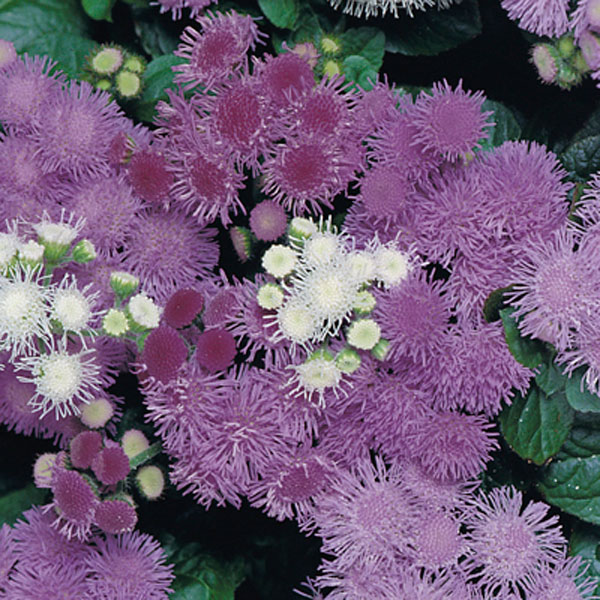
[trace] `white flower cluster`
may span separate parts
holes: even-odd
[[[375,307],[374,296],[368,290],[372,285],[395,286],[406,278],[411,268],[411,260],[409,255],[397,249],[393,243],[384,245],[375,240],[366,250],[356,250],[352,240],[346,235],[336,232],[329,221],[318,225],[309,219],[297,218],[292,221],[288,245],[273,245],[264,254],[262,264],[267,272],[278,280],[279,284],[269,283],[259,289],[258,302],[263,308],[276,311],[274,320],[269,324],[278,326],[273,339],[285,339],[308,349],[330,337],[335,337],[344,323],[352,320],[354,316],[365,316]],[[369,349],[364,334],[359,337],[357,327],[351,327],[359,348]],[[374,332],[375,328],[363,323],[360,330]]]
[[[316,392],[322,405],[325,390],[332,389],[335,393],[342,382],[344,373],[351,373],[360,366],[360,357],[357,351],[370,351],[379,359],[388,343],[381,338],[381,327],[368,316],[376,306],[375,296],[368,290],[377,285],[388,287],[397,285],[407,277],[412,265],[411,254],[400,251],[394,243],[382,244],[376,239],[365,250],[357,250],[351,238],[332,227],[331,221],[316,223],[310,219],[294,218],[290,226],[287,245],[280,244],[271,246],[265,253],[262,260],[263,267],[277,282],[268,282],[258,289],[257,300],[262,308],[272,312],[265,317],[268,326],[274,328],[273,341],[291,342],[291,353],[295,353],[296,345],[301,347],[309,354],[304,364],[288,366],[295,371],[289,385],[295,385],[293,393],[302,393],[309,398]],[[347,346],[335,356],[325,348],[314,350],[315,346],[337,336],[344,324],[348,324],[345,333]]]

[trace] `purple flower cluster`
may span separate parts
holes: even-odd
[[[134,532],[118,535],[94,536],[86,543],[65,537],[51,526],[52,517],[36,506],[23,513],[19,521],[12,527],[4,525],[0,531],[0,597],[12,600],[56,600],[70,598],[84,600],[130,600],[134,599],[157,600],[166,600],[171,591],[170,584],[173,579],[172,566],[165,564],[165,554],[158,542],[147,534]]]
[[[7,598],[59,577],[58,564],[70,556],[70,591],[83,598],[163,598],[172,577],[154,540],[131,531],[137,518],[125,491],[133,454],[97,431],[115,411],[116,400],[104,392],[120,368],[137,374],[147,416],[171,461],[170,482],[204,506],[249,503],[278,520],[295,519],[303,531],[323,539],[324,560],[309,592],[316,599],[419,599],[550,598],[566,589],[589,598],[591,585],[565,553],[566,541],[545,503],[528,503],[512,487],[479,493],[477,477],[499,444],[491,420],[518,390],[525,391],[533,372],[514,361],[504,342],[500,323],[486,323],[481,310],[490,292],[514,283],[511,298],[525,332],[554,342],[571,369],[589,363],[588,385],[597,390],[600,373],[597,326],[592,317],[600,284],[593,256],[598,246],[600,181],[596,180],[577,212],[583,227],[567,225],[569,185],[555,155],[537,143],[509,142],[485,152],[481,144],[491,126],[482,95],[442,81],[414,98],[380,80],[365,92],[336,77],[316,81],[311,62],[294,52],[248,58],[263,38],[252,18],[233,12],[206,14],[185,30],[176,55],[184,60],[174,68],[177,87],[158,105],[155,131],[132,125],[105,94],[55,73],[48,59],[9,57],[0,66],[0,191],[6,198],[1,215],[9,220],[0,240],[0,347],[5,353],[0,419],[21,433],[56,436],[69,451],[40,462],[35,483],[53,490],[53,503],[0,536]],[[209,225],[217,220],[226,228],[248,211],[248,226],[229,227],[238,251],[261,247],[264,273],[240,282],[215,271],[220,249]],[[45,536],[57,547],[52,565],[30,566],[21,547]],[[340,231],[326,214],[343,193],[353,202]],[[239,193],[252,175],[265,197],[250,211]],[[162,3],[176,15],[193,2]],[[51,410],[63,420],[48,423]]]

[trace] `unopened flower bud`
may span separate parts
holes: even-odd
[[[119,299],[124,299],[130,296],[138,289],[139,283],[139,279],[135,276],[129,273],[122,271],[113,271],[110,276],[110,283],[111,287]]]
[[[83,239],[76,244],[72,252],[72,256],[74,261],[80,264],[85,264],[94,260],[97,256],[95,248],[92,242],[87,239]]]
[[[114,414],[114,408],[111,402],[106,398],[101,397],[90,401],[89,403],[81,406],[81,412],[80,419],[84,425],[92,429],[97,429],[105,426],[106,424]]]
[[[90,67],[95,73],[103,75],[109,75],[115,73],[121,66],[123,62],[123,53],[119,48],[113,47],[103,47],[93,55],[90,61]]]
[[[140,430],[134,429],[130,429],[124,433],[121,441],[121,445],[126,455],[131,459],[150,447],[150,443],[144,434]]]
[[[138,470],[135,480],[139,490],[148,500],[155,500],[159,498],[164,490],[165,482],[164,474],[159,467],[152,465],[147,465]]]
[[[116,89],[117,92],[121,97],[129,99],[136,97],[141,92],[141,78],[135,73],[125,70],[118,73],[115,79]]]
[[[360,319],[353,322],[347,330],[347,340],[350,345],[363,350],[368,350],[373,349],[380,339],[381,335],[381,331],[379,326],[373,319]]]
[[[350,348],[345,348],[336,355],[336,365],[340,371],[350,374],[357,370],[360,367],[361,361],[360,355],[354,350]]]
[[[119,337],[125,334],[129,329],[129,324],[126,313],[117,309],[111,308],[106,314],[103,320],[102,326],[106,334],[115,337]]]
[[[280,286],[274,283],[266,283],[258,289],[257,300],[259,306],[267,310],[273,310],[279,307],[283,304],[284,295]]]
[[[381,338],[377,343],[371,350],[372,356],[377,359],[383,361],[388,353],[389,347],[389,341],[383,338]]]

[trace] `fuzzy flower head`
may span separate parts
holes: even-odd
[[[52,300],[52,288],[45,285],[45,277],[41,276],[39,269],[15,267],[6,276],[0,276],[0,349],[11,351],[11,358],[23,354],[31,354],[35,352],[36,338],[48,342],[50,338],[50,321],[47,308]]]
[[[96,507],[99,501],[90,485],[82,475],[76,471],[66,469],[58,467],[54,470],[52,485],[52,491],[54,495],[54,500],[52,506],[56,511],[58,516],[53,524],[65,535],[69,538],[74,537],[83,541],[89,537]]]
[[[522,493],[512,488],[495,488],[489,494],[473,498],[468,509],[465,521],[469,532],[468,541],[474,553],[467,557],[464,565],[479,587],[491,594],[496,593],[502,597],[530,586],[538,569],[547,563],[561,561],[566,545],[566,541],[561,532],[557,516],[547,517],[549,506],[541,502],[531,502],[524,507]]]
[[[79,179],[83,174],[106,173],[108,169],[107,153],[110,142],[123,126],[122,114],[118,106],[107,93],[94,89],[89,83],[72,81],[66,89],[54,93],[46,108],[43,125],[36,129],[34,140],[45,171],[62,170]]]
[[[33,383],[36,387],[35,393],[29,402],[34,411],[41,411],[41,417],[54,410],[58,419],[74,413],[79,414],[80,410],[78,404],[87,403],[94,398],[94,394],[99,391],[103,381],[100,375],[100,368],[95,359],[96,350],[87,350],[77,353],[69,353],[62,345],[57,348],[51,348],[49,353],[36,356],[26,357],[16,364],[18,370],[25,370],[30,372],[29,376],[19,376],[20,381]]]
[[[13,44],[7,40],[0,39],[0,70],[5,68],[17,59],[17,54]]]
[[[479,147],[479,141],[486,136],[486,130],[490,125],[486,120],[491,113],[482,111],[482,106],[484,99],[482,91],[472,94],[462,90],[462,79],[454,91],[445,80],[432,86],[432,95],[422,92],[414,105],[414,122],[420,130],[415,139],[423,144],[425,148],[434,150],[449,160],[455,160]]]
[[[556,37],[557,38],[566,33],[569,27],[569,20],[568,16],[569,4],[568,0],[502,0],[501,5],[507,12],[510,19],[519,21],[519,26],[526,31],[542,36]]]
[[[242,69],[246,61],[246,53],[260,41],[260,33],[252,17],[231,11],[226,14],[220,13],[210,14],[196,19],[201,27],[201,31],[187,27],[181,37],[182,42],[174,54],[184,59],[184,63],[175,67],[175,82],[185,84],[185,89],[200,85],[210,87],[219,82],[226,80],[233,71]]]
[[[133,598],[143,598],[147,600],[167,600],[170,590],[169,586],[173,579],[172,566],[165,564],[165,553],[157,541],[147,534],[134,531],[115,536],[107,534],[106,538],[96,537],[93,549],[84,560],[89,573],[88,582],[88,594],[98,600],[129,600]]]

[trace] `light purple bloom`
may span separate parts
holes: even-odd
[[[508,13],[509,18],[513,20],[518,20],[521,28],[541,36],[559,37],[567,31],[569,27],[569,21],[568,16],[569,4],[569,0],[502,0],[501,5]]]

